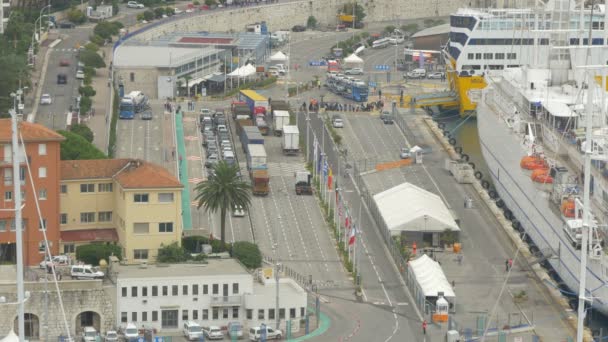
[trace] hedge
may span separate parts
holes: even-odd
[[[95,265],[95,266],[99,265],[99,261],[102,259],[109,263],[109,257],[113,255],[120,259],[122,258],[122,250],[119,245],[109,244],[96,243],[92,244],[84,245],[76,247],[76,256],[77,260],[81,261],[87,264]]]

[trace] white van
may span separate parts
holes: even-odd
[[[128,323],[125,329],[124,330],[124,336],[128,342],[132,338],[138,338],[139,336],[139,332],[137,326],[133,323]]]
[[[188,321],[184,323],[183,328],[183,333],[186,339],[189,340],[199,340],[203,333],[202,328],[199,324],[193,321]]]
[[[267,326],[265,327],[266,331],[266,338],[267,340],[271,339],[275,339],[280,340],[282,336],[282,331],[280,330],[276,330]],[[249,339],[252,341],[258,341],[261,339],[262,327],[252,327],[249,331]]]
[[[427,74],[426,70],[422,68],[416,68],[418,69],[413,69],[413,70],[407,73],[407,77],[410,78],[425,78]]]
[[[82,335],[82,340],[86,342],[92,342],[96,341],[96,337],[98,336],[96,329],[93,327],[84,327]]]
[[[90,265],[73,265],[70,270],[70,274],[72,278],[79,279],[101,279],[104,277],[104,273],[98,270],[98,268]]]

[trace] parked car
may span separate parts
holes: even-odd
[[[58,27],[62,29],[71,29],[75,28],[76,25],[74,23],[67,21],[63,21],[58,24]]]
[[[61,73],[57,75],[57,84],[67,84],[67,75],[62,73]]]
[[[445,75],[444,72],[432,72],[428,74],[427,78],[430,79],[442,79],[444,76]]]
[[[184,323],[183,328],[183,333],[186,339],[190,341],[195,341],[200,339],[202,334],[203,334],[203,330],[199,324],[193,321],[188,321]]]
[[[130,8],[143,8],[145,7],[144,4],[139,3],[135,1],[130,1],[127,3],[127,7]]]
[[[233,210],[233,217],[244,217],[245,215],[245,214],[244,210],[242,206],[236,206]]]
[[[112,330],[108,331],[107,331],[105,336],[104,339],[107,342],[117,342],[119,341],[119,337],[117,332]]]
[[[332,126],[335,128],[343,128],[344,126],[344,125],[343,121],[339,115],[334,115],[332,118]]]
[[[44,94],[41,96],[40,103],[41,105],[46,104],[52,104],[52,99],[50,95],[48,94]]]
[[[215,164],[216,164],[219,162],[219,158],[217,154],[216,155],[215,153],[208,156],[206,161],[205,163],[205,167],[210,168]]]
[[[85,342],[95,342],[98,335],[98,334],[95,328],[93,327],[84,327],[82,335],[82,340]]]
[[[174,8],[174,14],[177,15],[181,14],[184,12],[178,8]]]
[[[60,60],[59,64],[61,67],[65,67],[70,65],[70,63],[69,59],[65,59],[65,58]]]
[[[141,117],[142,120],[152,120],[153,116],[153,114],[151,110],[149,109],[147,109],[143,111]]]
[[[212,340],[223,340],[224,336],[224,335],[220,327],[216,326],[211,326],[207,328],[203,328],[203,332],[207,339]]]
[[[383,111],[381,115],[380,114],[380,119],[382,120],[384,124],[392,124],[394,123],[394,119],[392,114],[388,111]]]
[[[406,159],[411,158],[410,148],[405,148],[405,147],[400,149],[400,158],[402,159]]]
[[[266,331],[266,339],[281,339],[282,335],[282,331],[280,330],[276,330],[267,326],[265,327]],[[261,335],[262,329],[261,327],[252,327],[249,331],[249,339],[253,341],[258,341],[261,339]]]
[[[76,78],[79,79],[84,79],[85,76],[83,70],[79,69],[76,73]]]
[[[406,73],[403,78],[418,79],[425,78],[427,74],[425,69],[419,68]]]
[[[101,279],[104,277],[104,273],[98,270],[98,268],[90,265],[73,265],[70,270],[70,274],[72,278],[79,279]]]
[[[240,322],[236,321],[232,321],[234,322],[229,322],[227,328],[228,334],[231,339],[235,338],[240,340],[243,336],[243,326]]]
[[[364,73],[362,68],[353,68],[345,71],[345,74],[348,75],[363,75],[363,73]]]
[[[48,266],[52,266],[69,265],[70,261],[70,260],[69,256],[65,255],[60,255],[56,256],[53,256],[50,261],[46,257],[45,260],[39,263],[39,267],[42,269],[46,268]]]
[[[292,31],[295,32],[302,32],[306,31],[306,27],[302,25],[296,25],[292,27]]]

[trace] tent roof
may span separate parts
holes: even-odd
[[[452,215],[439,196],[427,191],[412,184],[406,182],[399,185],[374,195],[374,199],[385,222],[389,230],[394,231],[412,231],[441,232],[448,228],[455,232],[460,230]]]
[[[409,262],[409,266],[413,273],[425,297],[437,297],[439,292],[443,292],[445,297],[450,298],[454,298],[455,294],[442,269],[440,265],[425,254]]]
[[[253,74],[256,73],[256,69],[253,65],[249,64],[238,68],[229,74],[227,75],[232,76],[245,77]]]
[[[274,62],[277,61],[286,61],[289,59],[285,54],[280,51],[278,51],[278,52],[271,56],[270,59],[270,60]]]
[[[11,328],[11,330],[7,336],[0,340],[0,342],[19,342],[19,337],[15,334],[13,330]]]
[[[344,62],[347,63],[363,63],[363,59],[362,59],[355,54],[353,53],[344,59]]]

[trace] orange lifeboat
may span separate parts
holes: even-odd
[[[575,203],[573,199],[567,199],[562,202],[561,207],[561,211],[564,216],[568,218],[574,218],[575,216]]]
[[[539,156],[534,155],[536,156],[526,156],[521,159],[520,163],[520,167],[524,169],[531,170],[544,169],[548,168],[548,165],[544,159]]]
[[[548,184],[549,184],[553,183],[553,179],[550,175],[550,170],[547,168],[543,169],[536,169],[532,172],[531,177],[532,181],[539,183]]]

